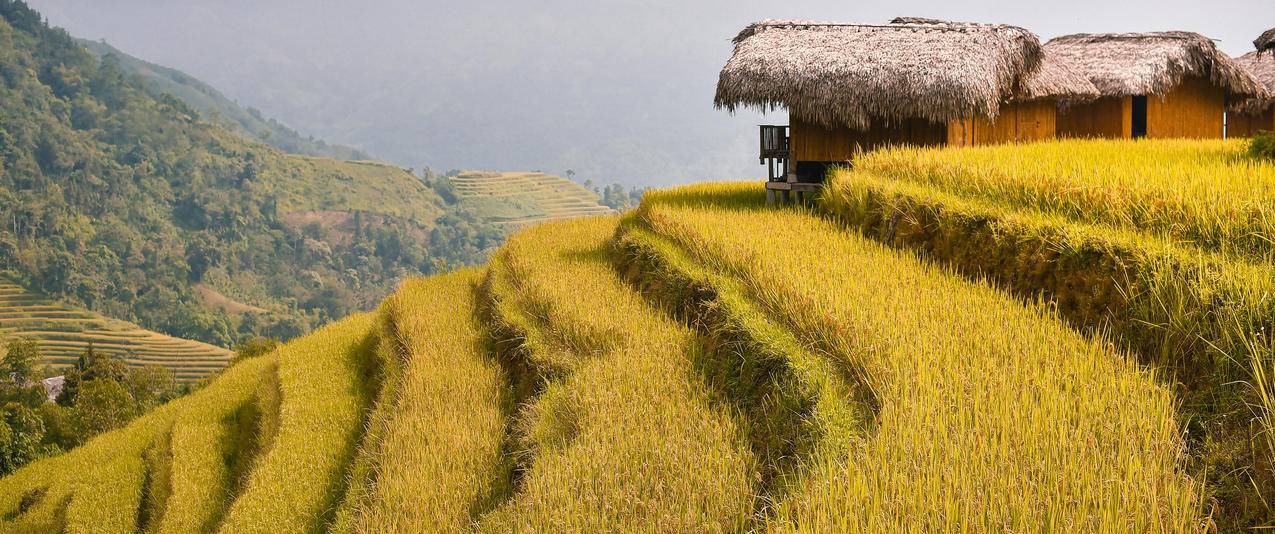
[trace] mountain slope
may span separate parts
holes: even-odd
[[[120,68],[129,75],[139,77],[144,85],[157,96],[166,93],[175,96],[198,111],[204,119],[244,132],[248,137],[261,140],[288,153],[311,156],[320,156],[346,160],[367,160],[372,158],[363,151],[342,145],[331,145],[311,137],[302,137],[299,133],[272,119],[265,118],[256,108],[245,108],[225,96],[217,89],[179,70],[154,64],[122,52],[104,41],[78,40],[97,57],[114,56]]]
[[[0,0],[0,221],[0,272],[17,284],[60,301],[168,334],[226,346],[255,335],[290,338],[325,322],[375,304],[403,277],[480,261],[504,233],[450,207],[435,191],[404,169],[388,165],[290,155],[200,119],[198,110],[170,94],[157,95],[110,54],[99,59],[61,29],[51,28],[19,0]],[[237,304],[214,301],[207,289]]]
[[[635,214],[539,224],[512,237],[487,267],[407,283],[374,314],[353,316],[262,357],[236,365],[207,387],[65,455],[36,462],[0,481],[0,529],[131,532],[174,517],[219,532],[316,531],[365,532],[506,531],[810,531],[1025,530],[1054,525],[1089,532],[1188,532],[1206,523],[1199,482],[1183,473],[1184,445],[1170,389],[1111,346],[1067,327],[1052,311],[869,240],[813,212],[766,208],[760,184],[721,184],[650,193]],[[231,436],[244,424],[265,437],[191,456],[176,428],[206,425]],[[249,474],[191,477],[186,466],[217,466],[221,457],[248,457]],[[252,405],[258,419],[224,417],[236,407]],[[191,500],[191,484],[207,479],[210,489]],[[146,452],[168,442],[171,456]]]

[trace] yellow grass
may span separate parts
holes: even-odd
[[[399,372],[379,402],[368,438],[361,449],[359,461],[370,465],[363,479],[355,478],[351,499],[339,515],[335,530],[372,533],[461,531],[471,526],[476,511],[488,507],[494,497],[509,492],[509,463],[503,454],[508,399],[502,369],[486,349],[486,339],[476,316],[474,291],[482,273],[475,269],[407,282],[382,305],[382,350],[388,348]]]
[[[695,344],[693,333],[652,308],[619,279],[607,260],[608,239],[616,227],[613,217],[541,225],[514,236],[493,261],[492,276],[503,278],[508,284],[491,288],[496,299],[515,302],[515,306],[497,308],[530,316],[514,323],[535,327],[542,342],[530,347],[531,351],[558,351],[561,355],[546,359],[565,363],[521,412],[516,425],[521,453],[517,454],[527,469],[511,499],[480,520],[484,531],[674,531],[689,532],[739,530],[751,520],[753,464],[736,424],[726,413],[714,408],[691,366]]]
[[[498,172],[464,172],[449,178],[465,204],[489,221],[518,226],[539,222],[591,215],[613,214],[615,210],[600,204],[597,194],[581,185],[564,178],[540,173]]]
[[[371,347],[373,314],[358,314],[329,325],[281,348],[277,352],[280,396],[278,429],[268,450],[261,454],[243,491],[231,506],[221,527],[226,532],[307,532],[317,530],[327,523],[344,489],[345,475],[364,425],[363,412],[369,401],[365,382]]]
[[[1195,242],[1204,247],[1270,259],[1275,238],[1275,163],[1247,158],[1244,141],[1155,140],[1151,141],[1065,140],[1049,142],[941,150],[896,148],[868,153],[854,162],[856,171],[895,180],[929,184],[963,196],[975,196],[1011,205],[1027,207],[1076,219],[1164,233]]]
[[[794,330],[802,340],[825,351],[871,386],[880,405],[875,433],[849,456],[817,464],[803,489],[782,504],[773,528],[821,531],[1048,530],[1125,532],[1186,531],[1200,525],[1199,486],[1180,472],[1183,446],[1170,392],[1104,342],[1081,338],[1040,306],[1026,306],[981,284],[975,284],[844,232],[821,219],[793,211],[765,211],[693,204],[738,197],[747,184],[710,186],[649,195],[643,204],[642,217],[653,231],[675,242],[707,267],[738,279],[766,312]]]
[[[39,347],[45,364],[64,365],[72,363],[92,343],[96,351],[122,358],[131,366],[157,364],[166,367],[182,382],[196,381],[225,367],[232,357],[231,350],[191,340],[177,338],[142,329],[133,324],[106,318],[93,313],[54,302],[42,296],[27,292],[23,288],[0,280],[0,342],[7,339],[32,339]]]
[[[71,453],[34,462],[0,481],[0,511],[14,515],[12,520],[0,522],[0,531],[29,532],[65,531],[70,532],[132,532],[136,529],[137,513],[145,487],[143,456],[146,450],[163,438],[175,421],[211,405],[237,404],[250,399],[261,374],[272,362],[269,357],[244,362],[228,370],[209,386],[193,394],[164,405],[134,421],[124,428],[101,435]],[[26,513],[18,513],[24,497],[43,488],[44,496],[28,506]]]

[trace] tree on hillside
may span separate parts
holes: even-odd
[[[65,407],[74,405],[82,385],[93,380],[104,379],[120,383],[124,382],[127,377],[127,367],[123,360],[95,350],[91,342],[85,352],[81,354],[74,366],[65,373],[63,389],[57,398],[57,402]]]
[[[235,354],[232,363],[269,354],[279,347],[281,343],[279,339],[259,336],[241,344],[235,347]]]
[[[95,379],[83,383],[77,396],[72,414],[73,426],[81,443],[98,434],[121,427],[136,415],[135,400],[125,387],[115,380],[107,379]]]
[[[162,366],[156,365],[150,365],[129,370],[125,385],[137,405],[137,413],[143,413],[169,400],[175,396],[178,390],[175,378],[170,370]]]
[[[17,403],[8,403],[3,407],[0,419],[0,475],[6,475],[41,456],[44,448],[41,444],[45,434],[43,420],[32,409]]]
[[[22,387],[34,377],[35,367],[40,357],[38,346],[34,340],[15,340],[7,344],[3,360],[0,364],[0,369],[3,373],[3,378],[16,387]]]

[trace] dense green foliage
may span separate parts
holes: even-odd
[[[1249,153],[1252,157],[1270,160],[1275,160],[1275,133],[1269,132],[1259,132],[1250,140],[1249,149]]]
[[[200,120],[198,110],[168,93],[158,96],[110,55],[99,59],[61,29],[51,28],[20,0],[0,0],[0,271],[24,285],[58,299],[172,335],[228,346],[258,335],[289,338],[362,307],[371,307],[403,277],[479,261],[502,237],[502,233],[451,209],[429,188],[403,170],[392,167],[289,156]],[[197,288],[211,287],[230,304],[211,305]],[[227,311],[233,307],[254,309],[248,313]]]

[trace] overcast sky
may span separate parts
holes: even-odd
[[[642,0],[436,1],[382,0],[26,0],[50,20],[80,38],[103,39],[133,55],[185,71],[303,132],[329,141],[353,145],[403,166],[560,172],[570,169],[597,182],[660,185],[698,180],[761,176],[764,171],[755,158],[755,123],[784,121],[784,117],[732,116],[711,107],[717,73],[731,53],[730,39],[747,23],[769,17],[880,23],[901,15],[1013,24],[1027,27],[1043,38],[1078,32],[1192,30],[1214,38],[1228,54],[1243,54],[1262,30],[1275,25],[1275,0],[1177,1],[1155,0],[1078,0],[1042,3],[1015,1]]]

